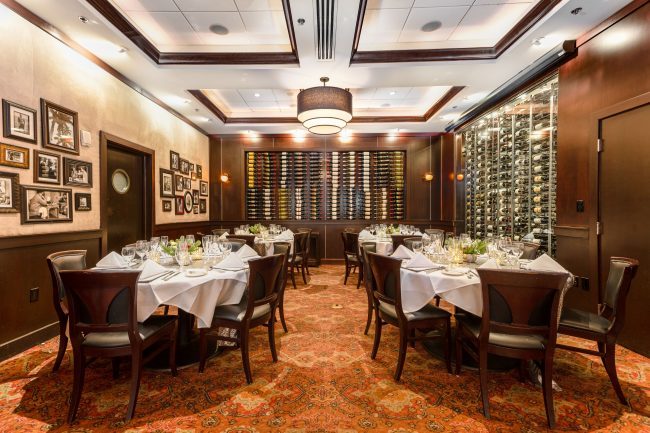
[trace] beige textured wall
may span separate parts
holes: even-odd
[[[80,147],[81,152],[79,156],[69,154],[65,156],[93,163],[93,189],[72,187],[73,192],[90,192],[92,196],[92,212],[74,212],[74,222],[67,223],[20,224],[20,214],[0,214],[0,237],[20,235],[98,229],[100,204],[99,189],[99,132],[104,131],[156,151],[155,172],[156,197],[155,204],[155,222],[159,224],[208,220],[208,214],[175,216],[173,212],[163,212],[159,195],[158,176],[160,167],[169,169],[169,149],[179,152],[181,157],[202,165],[204,181],[209,177],[209,139],[205,136],[113,77],[68,47],[0,5],[0,97],[38,110],[38,142],[34,144],[0,137],[0,141],[28,148],[33,165],[33,149],[53,150],[42,148],[40,128],[40,98],[44,98],[79,113],[79,128],[91,132],[93,141],[90,147]],[[0,166],[0,171],[19,173],[21,185],[33,185],[33,167],[28,170]],[[192,188],[199,189],[199,180],[192,182]]]

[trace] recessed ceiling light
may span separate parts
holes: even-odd
[[[583,9],[581,6],[570,11],[571,14],[573,15],[577,15],[581,13]]]
[[[84,16],[79,16],[78,18],[82,23],[87,24],[89,21],[89,19]]]
[[[539,37],[532,40],[531,44],[535,46],[540,46],[542,45],[544,41],[544,37]]]
[[[396,92],[394,91],[390,91],[389,93],[391,96],[396,94]]]
[[[260,96],[260,94],[258,93],[254,93],[254,96],[257,98],[261,97]]]
[[[390,107],[392,105],[388,103],[385,103],[381,105],[381,107],[386,108]]]
[[[118,53],[125,53],[129,50],[125,47],[121,46],[119,46],[117,50]]]
[[[214,33],[218,35],[227,35],[229,32],[228,28],[222,25],[218,24],[213,24],[209,26],[209,30],[213,33]]]
[[[432,32],[442,27],[442,23],[439,21],[435,20],[427,23],[422,26],[421,29],[422,32]]]

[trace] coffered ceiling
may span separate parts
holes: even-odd
[[[50,25],[44,28],[56,37],[73,42],[92,52],[121,76],[122,80],[211,134],[235,134],[247,130],[262,133],[286,133],[303,129],[295,119],[295,97],[297,90],[317,86],[322,75],[330,78],[329,85],[350,89],[353,94],[354,118],[348,129],[354,133],[402,131],[406,133],[437,132],[526,67],[565,41],[579,37],[632,0],[55,0],[0,0],[0,8],[22,6]],[[317,5],[331,5],[331,46],[332,59],[318,60],[317,30],[323,23],[318,21]],[[67,61],[88,61],[79,55]]]

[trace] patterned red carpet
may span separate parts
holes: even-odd
[[[0,364],[0,432],[72,431],[77,432],[127,431],[132,432],[260,432],[271,431],[294,432],[534,432],[547,430],[541,391],[532,385],[519,383],[515,372],[490,374],[491,421],[482,416],[477,372],[466,369],[459,377],[446,373],[443,362],[430,356],[420,345],[408,351],[402,383],[395,383],[392,378],[397,354],[397,332],[389,328],[384,331],[377,361],[369,360],[373,334],[364,337],[365,313],[365,292],[356,290],[356,278],[343,287],[341,266],[324,266],[313,271],[310,283],[288,291],[285,302],[289,333],[277,332],[279,363],[272,364],[265,328],[253,331],[251,355],[254,384],[246,386],[239,351],[230,351],[209,361],[204,374],[199,374],[195,366],[182,370],[176,379],[165,373],[146,372],[143,376],[136,416],[129,424],[124,423],[129,385],[129,367],[125,365],[118,381],[111,378],[110,362],[97,361],[89,367],[77,421],[72,427],[65,424],[68,397],[72,386],[71,359],[67,356],[58,374],[50,372],[58,344],[54,339]],[[563,390],[554,394],[558,431],[650,432],[650,360],[621,348],[618,358],[621,382],[634,410],[629,410],[616,399],[604,369],[598,359],[565,352],[557,353],[555,378]]]

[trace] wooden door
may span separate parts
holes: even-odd
[[[627,318],[622,336],[619,342],[629,348],[646,356],[650,355],[650,315],[648,311],[650,299],[650,131],[647,127],[650,122],[650,103],[646,102],[600,120],[600,137],[603,143],[603,148],[599,160],[599,195],[598,218],[601,228],[599,239],[599,268],[601,292],[607,277],[610,256],[621,256],[639,259],[640,266],[628,296]]]
[[[119,253],[124,245],[135,242],[140,239],[146,239],[147,233],[145,203],[145,156],[136,152],[132,152],[109,143],[107,152],[108,158],[107,164],[108,181],[107,224],[107,245],[108,251],[115,251]]]

